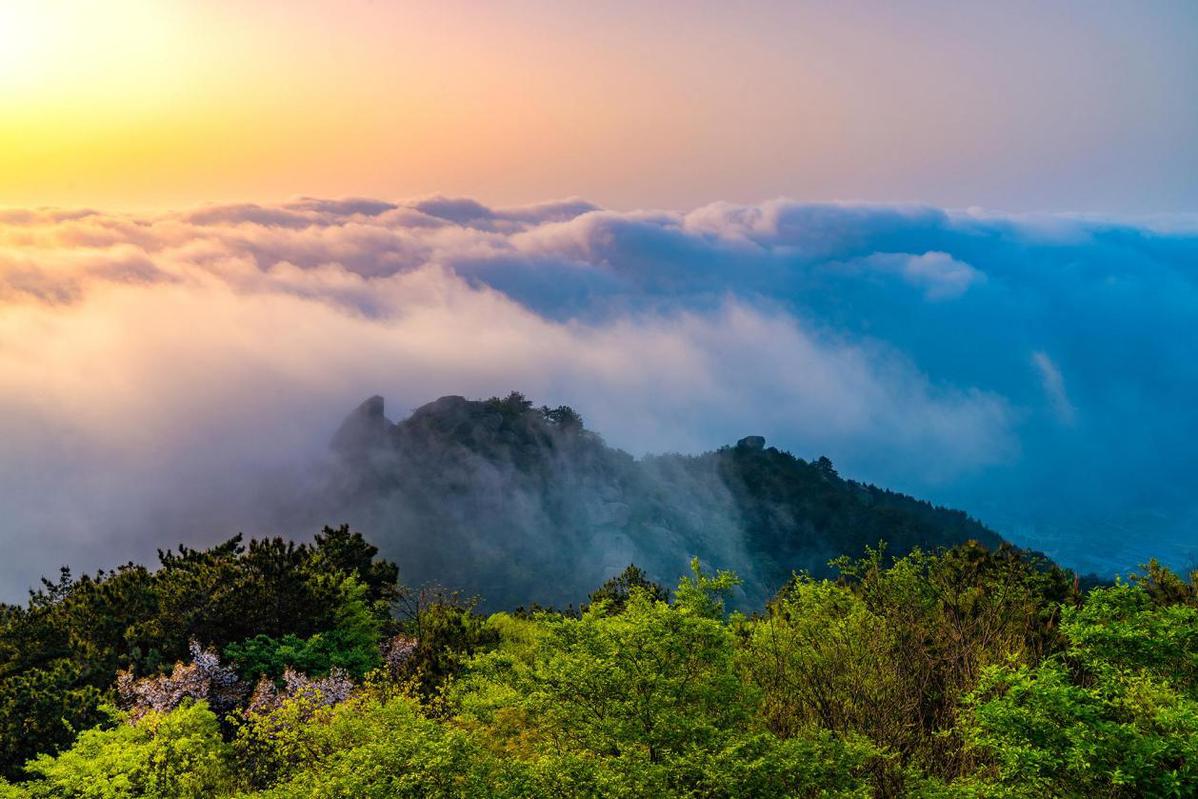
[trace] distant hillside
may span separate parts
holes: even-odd
[[[387,420],[382,397],[368,399],[347,418],[332,441],[338,465],[328,515],[369,531],[385,555],[399,562],[402,579],[411,585],[433,580],[483,596],[492,608],[531,602],[560,605],[582,600],[588,591],[633,561],[653,576],[671,585],[693,554],[712,566],[733,569],[745,579],[741,603],[757,606],[798,569],[825,575],[827,559],[885,541],[896,555],[916,546],[936,547],[973,539],[994,546],[1002,539],[966,514],[840,477],[825,457],[811,463],[766,445],[764,439],[751,435],[734,445],[697,456],[663,455],[639,459],[607,446],[569,407],[539,408],[515,392],[507,398],[474,401],[450,395],[423,406],[398,424]]]

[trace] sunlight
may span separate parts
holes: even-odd
[[[176,77],[180,67],[179,36],[184,32],[178,12],[170,4],[131,0],[103,3],[74,0],[4,0],[0,5],[0,88],[9,92],[20,91],[48,103],[112,97],[157,86]]]
[[[0,87],[9,87],[27,82],[36,73],[42,69],[42,60],[47,57],[46,43],[52,36],[53,18],[45,5],[14,0],[0,4]]]

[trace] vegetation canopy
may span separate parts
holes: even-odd
[[[881,547],[834,562],[836,577],[795,574],[758,614],[729,611],[739,578],[692,561],[690,572],[669,592],[634,564],[596,589],[581,610],[534,607],[483,616],[476,601],[442,589],[403,590],[396,569],[356,532],[326,527],[310,544],[234,539],[210,549],[163,552],[158,570],[132,565],[76,580],[67,572],[0,616],[0,797],[463,797],[1182,797],[1198,792],[1198,597],[1193,582],[1152,563],[1130,581],[1085,589],[1074,575],[1031,553],[973,543],[892,557]]]

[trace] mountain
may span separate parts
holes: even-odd
[[[384,555],[397,561],[408,585],[433,581],[482,596],[489,607],[507,607],[529,602],[558,605],[578,602],[604,580],[634,561],[656,579],[672,585],[694,555],[710,566],[735,570],[744,580],[739,603],[759,607],[796,569],[828,574],[827,559],[886,541],[891,553],[950,545],[971,539],[995,547],[1001,537],[965,514],[839,476],[826,457],[809,462],[770,446],[758,435],[698,456],[656,455],[640,459],[608,446],[570,407],[539,408],[516,392],[504,399],[474,400],[449,395],[423,406],[398,423],[387,419],[383,397],[371,397],[349,415],[332,440],[335,464],[329,503],[340,518],[369,533]]]

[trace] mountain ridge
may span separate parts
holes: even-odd
[[[497,608],[528,601],[559,606],[583,600],[588,590],[634,561],[652,576],[667,581],[685,571],[689,557],[736,571],[744,580],[738,604],[758,607],[797,569],[828,575],[827,560],[885,542],[894,554],[975,540],[992,548],[1004,542],[1000,535],[964,513],[840,476],[826,457],[807,462],[750,434],[732,445],[697,455],[661,454],[638,458],[609,446],[569,406],[539,407],[517,393],[478,401],[450,394],[419,407],[399,422],[388,420],[382,396],[371,396],[348,415],[331,440],[336,464],[332,494],[339,518],[370,532],[384,554],[398,561],[408,583],[434,581],[476,594]]]

